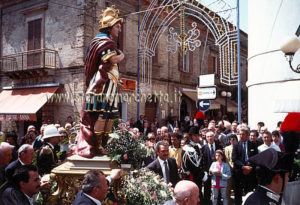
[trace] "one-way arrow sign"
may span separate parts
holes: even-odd
[[[210,103],[211,105],[210,100],[198,100],[196,104],[196,108],[197,106],[198,110],[203,111],[203,112],[208,110],[210,107]]]

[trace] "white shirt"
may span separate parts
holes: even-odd
[[[265,145],[267,144],[263,144],[259,146],[258,149],[258,153],[262,152],[270,148],[272,148],[279,152],[281,152],[280,148],[276,145],[275,144],[271,144],[270,146]]]
[[[24,194],[27,198],[29,201],[31,205],[33,205],[33,199],[27,195],[25,194]]]
[[[48,142],[47,144],[53,149],[54,149],[54,145],[52,145],[52,144]]]
[[[159,162],[162,169],[163,177],[166,183],[167,180],[166,179],[165,165],[164,162],[166,162],[162,160],[158,157]],[[169,167],[167,160],[166,159],[167,165]]]
[[[83,193],[83,194],[89,198],[98,205],[102,205],[100,201],[94,198],[87,194]]]
[[[26,165],[19,159],[18,159],[21,164],[22,165]]]

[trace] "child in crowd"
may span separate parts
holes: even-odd
[[[211,181],[212,180],[213,200],[213,205],[216,205],[218,200],[218,195],[220,191],[221,193],[221,198],[223,201],[223,205],[227,205],[228,203],[226,195],[227,180],[231,177],[230,167],[226,161],[224,153],[222,150],[216,150],[213,157],[214,161],[211,165],[209,171],[212,175]]]

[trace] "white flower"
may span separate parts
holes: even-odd
[[[154,182],[157,184],[159,184],[160,183],[158,179],[155,177],[153,177]]]
[[[166,196],[167,198],[167,193],[165,191],[161,190],[160,191],[160,195],[165,198]]]
[[[110,140],[111,142],[112,140],[113,139],[118,139],[121,137],[117,134],[115,133],[111,133],[109,134]]]

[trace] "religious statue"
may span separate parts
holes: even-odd
[[[118,18],[119,11],[113,6],[105,9],[99,22],[100,26],[99,30],[100,32],[90,43],[87,49],[85,63],[85,87],[86,85],[85,100],[83,106],[81,115],[82,115],[80,127],[80,131],[77,144],[74,149],[74,153],[83,157],[91,158],[97,155],[107,154],[102,145],[102,141],[105,141],[112,127],[114,119],[118,118],[118,108],[119,98],[118,91],[122,89],[123,87],[119,80],[119,70],[118,63],[124,59],[124,55],[122,51],[118,49],[115,40],[118,39],[119,32],[121,32],[121,25],[123,22],[123,18]]]

